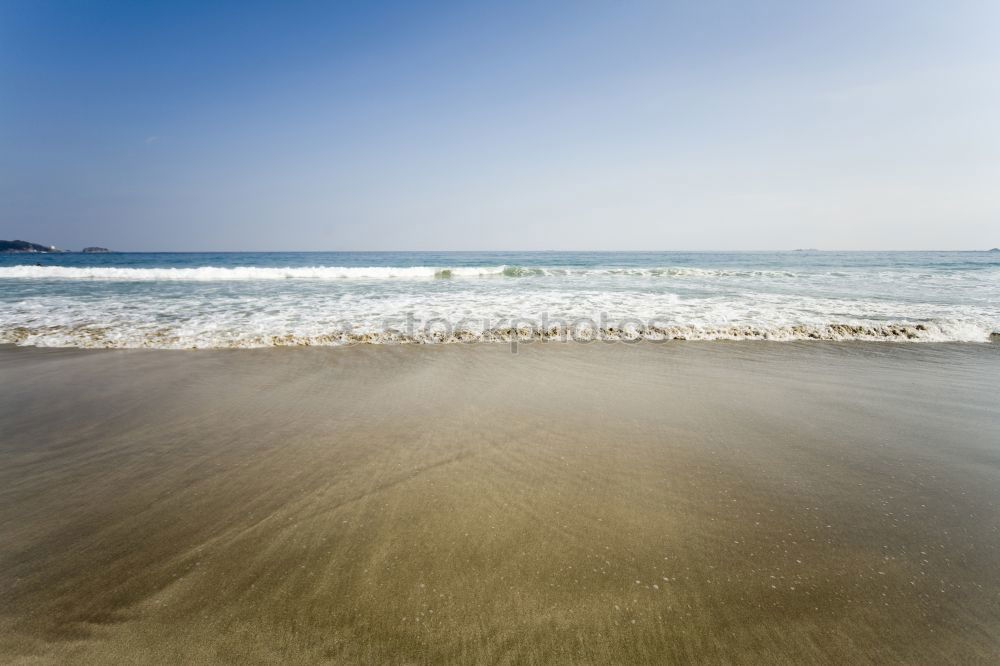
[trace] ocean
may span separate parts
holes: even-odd
[[[20,254],[0,255],[0,343],[49,347],[146,348],[181,349],[377,343],[434,343],[525,340],[832,340],[988,342],[1000,332],[1000,252],[384,252]]]

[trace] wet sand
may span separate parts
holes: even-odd
[[[337,662],[342,663],[617,663],[712,662],[988,663],[1000,656],[1000,345],[673,342],[665,344],[528,344],[514,356],[504,344],[185,352],[0,349],[0,661],[19,663]]]

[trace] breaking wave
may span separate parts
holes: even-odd
[[[323,254],[295,256],[263,253],[251,255],[123,255],[99,260],[58,257],[41,266],[15,257],[0,263],[0,343],[56,347],[209,348],[369,344],[407,344],[565,339],[590,340],[828,340],[985,342],[1000,332],[1000,265],[985,257],[970,263],[969,256],[851,254],[841,258],[756,258],[752,256],[665,256],[652,263],[626,254],[560,255],[481,253],[467,260],[457,253],[366,255]]]
[[[38,279],[120,281],[247,281],[266,280],[435,279],[497,277],[584,276],[683,277],[687,276],[710,277],[761,277],[780,278],[796,277],[795,273],[784,271],[709,269],[685,267],[625,268],[582,268],[528,267],[513,265],[461,267],[434,267],[424,266],[402,267],[349,267],[327,266],[301,267],[261,267],[247,266],[229,267],[209,266],[181,268],[83,267],[20,265],[0,268],[0,279]]]
[[[61,266],[22,266],[0,267],[0,278],[87,280],[132,281],[232,281],[277,280],[416,279],[489,276],[506,274],[507,266],[438,268],[421,266],[411,267],[254,267],[250,266],[232,267],[209,266],[188,268],[65,267]]]

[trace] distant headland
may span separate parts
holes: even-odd
[[[9,253],[52,253],[61,252],[54,246],[45,246],[38,244],[20,240],[7,241],[5,240],[0,240],[0,252]]]
[[[52,245],[48,246],[21,240],[0,240],[0,253],[10,254],[17,253],[41,253],[50,254],[72,252],[69,250],[60,249]],[[112,251],[107,248],[96,246],[83,248],[82,253],[108,253]]]

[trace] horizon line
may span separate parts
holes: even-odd
[[[520,249],[384,249],[365,250],[345,249],[286,249],[264,250],[237,249],[233,250],[212,249],[178,250],[171,249],[149,250],[111,250],[92,254],[208,254],[301,253],[305,254],[336,253],[374,254],[381,253],[546,253],[620,253],[643,254],[668,253],[722,253],[845,252],[986,252],[998,251],[999,247],[981,249],[950,249],[934,248],[912,249],[802,248],[738,249],[617,249],[613,250],[593,249],[550,249],[542,250]],[[56,246],[56,250],[48,252],[4,252],[0,254],[85,254],[82,250],[63,249]]]

